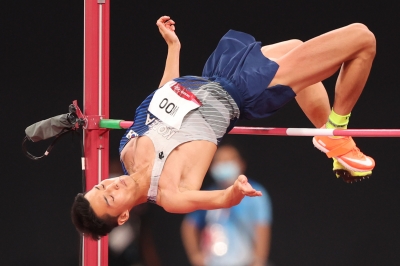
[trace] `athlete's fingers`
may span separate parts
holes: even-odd
[[[242,183],[246,183],[248,181],[246,176],[244,175],[240,175],[238,178],[238,180]]]
[[[173,31],[175,30],[175,22],[171,19],[164,22],[164,24],[165,26]]]
[[[171,19],[168,20],[164,23],[167,23],[171,25],[175,24],[175,21]]]
[[[254,191],[246,193],[244,194],[247,196],[254,197],[258,196],[262,196],[262,195],[261,191],[258,191],[254,190]]]
[[[260,191],[256,191],[255,195],[253,196],[262,196],[262,192]]]
[[[251,185],[247,183],[248,184],[242,184],[241,187],[243,193],[245,194],[250,193],[254,193],[256,190],[255,189],[251,187]]]
[[[253,197],[256,196],[262,196],[262,195],[261,191],[258,191],[254,189],[248,181],[247,177],[244,175],[240,175],[238,178],[238,182],[239,180],[241,190],[244,195]]]
[[[160,16],[160,20],[163,22],[167,22],[165,21],[170,20],[170,16],[165,15],[161,17]]]
[[[168,16],[163,16],[159,18],[156,23],[158,26],[161,24],[165,23],[166,21],[170,20],[170,17]]]

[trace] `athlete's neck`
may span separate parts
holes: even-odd
[[[127,171],[130,175],[135,173],[141,170],[145,166],[150,165],[150,175],[155,156],[154,153],[154,146],[150,138],[146,136],[141,136],[143,137],[138,137],[130,140],[121,153],[121,159],[125,166]]]
[[[134,193],[134,199],[132,203],[132,208],[137,205],[147,202],[147,194],[150,186],[151,180],[150,176],[151,172],[151,165],[147,165],[142,167],[138,171],[128,176],[134,181],[135,185],[134,190],[132,193]]]

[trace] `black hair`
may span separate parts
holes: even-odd
[[[71,215],[72,221],[78,231],[82,234],[90,236],[93,240],[99,240],[102,236],[106,236],[110,231],[118,225],[118,217],[114,217],[109,215],[105,215],[102,217],[98,217],[90,206],[90,202],[83,196],[87,193],[79,193],[75,198],[74,202],[71,209]]]

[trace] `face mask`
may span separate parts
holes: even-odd
[[[218,163],[213,166],[210,170],[211,175],[216,182],[219,183],[224,183],[233,181],[239,176],[240,172],[240,168],[238,164],[234,162],[230,161],[227,162],[219,163]]]

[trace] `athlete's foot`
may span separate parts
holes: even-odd
[[[335,161],[334,164],[334,171],[344,176],[347,175],[343,172],[355,173],[359,173],[353,175],[349,174],[349,176],[361,176],[361,178],[370,175],[375,165],[374,160],[370,157],[365,155],[359,150],[351,137],[337,137],[319,136],[315,136],[313,139],[314,146],[323,152],[326,153],[329,158],[333,158],[337,160],[340,165],[336,165],[338,171],[335,171]]]
[[[333,171],[335,174],[337,178],[341,178],[347,183],[351,183],[367,179],[372,175],[372,171],[366,171],[362,172],[352,171],[347,169],[341,164],[340,164],[336,158],[333,158]]]

